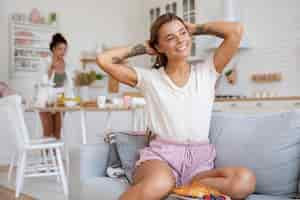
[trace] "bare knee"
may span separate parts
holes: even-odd
[[[255,191],[256,179],[254,174],[253,173],[253,172],[246,168],[237,168],[231,180],[231,190],[232,198],[235,199],[243,199]]]
[[[174,178],[167,175],[160,175],[162,176],[157,176],[147,180],[142,181],[141,184],[141,191],[142,195],[144,198],[142,199],[149,199],[153,200],[160,199],[168,195],[175,185],[175,180]]]

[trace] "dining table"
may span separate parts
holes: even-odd
[[[101,107],[96,106],[98,105],[92,105],[86,106],[82,105],[70,106],[57,106],[59,105],[41,107],[32,105],[29,105],[25,106],[25,112],[34,112],[38,116],[40,112],[50,112],[54,113],[58,112],[61,113],[62,119],[66,119],[67,117],[70,113],[79,112],[80,114],[80,126],[81,130],[82,144],[87,144],[87,113],[90,112],[105,112],[107,113],[104,124],[105,125],[104,132],[105,134],[110,132],[111,130],[111,125],[112,113],[117,112],[122,112],[127,111],[131,112],[132,116],[132,117],[131,123],[133,128],[135,121],[136,120],[134,116],[138,110],[143,109],[144,109],[144,104],[129,105],[119,104],[112,104],[108,103]],[[64,123],[65,120],[62,120],[62,135],[66,134],[65,128],[66,126]]]

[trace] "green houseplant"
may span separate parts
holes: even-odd
[[[77,72],[75,76],[75,85],[80,87],[81,86],[88,86],[94,82],[95,80],[99,80],[99,77],[101,81],[102,77],[98,75],[97,74],[95,71],[91,71],[89,72]]]
[[[78,89],[78,91],[80,98],[84,101],[88,101],[89,99],[89,88],[88,88],[93,82],[97,80],[101,80],[103,79],[103,75],[101,74],[97,74],[94,70],[87,72],[77,72],[75,76],[74,83],[75,81],[75,85]]]

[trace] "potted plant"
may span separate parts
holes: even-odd
[[[95,76],[96,79],[95,80],[92,84],[93,87],[101,88],[104,87],[104,84],[102,80],[103,80],[105,76],[103,75],[105,74],[100,73],[96,73],[96,78]]]
[[[236,70],[234,69],[230,69],[226,71],[225,74],[227,80],[230,84],[234,85],[236,81],[236,75],[237,77]]]
[[[49,15],[49,17],[48,21],[50,25],[55,25],[56,24],[57,16],[55,12],[51,12]]]
[[[90,71],[88,72],[76,72],[75,78],[74,83],[75,81],[75,85],[78,89],[78,91],[80,98],[84,101],[90,100],[89,99],[89,95],[88,88],[96,79],[97,75],[95,71]]]

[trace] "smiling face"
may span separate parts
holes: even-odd
[[[59,44],[55,45],[52,51],[53,55],[60,59],[63,59],[66,53],[67,49],[67,45],[64,43],[57,43]]]
[[[176,60],[180,60],[185,59],[190,55],[191,47],[191,37],[188,31],[182,22],[178,20],[173,20],[169,22],[164,24],[160,27],[160,28],[158,32],[158,43],[156,46],[157,50],[161,53],[166,55],[169,61],[170,60],[174,59]]]

